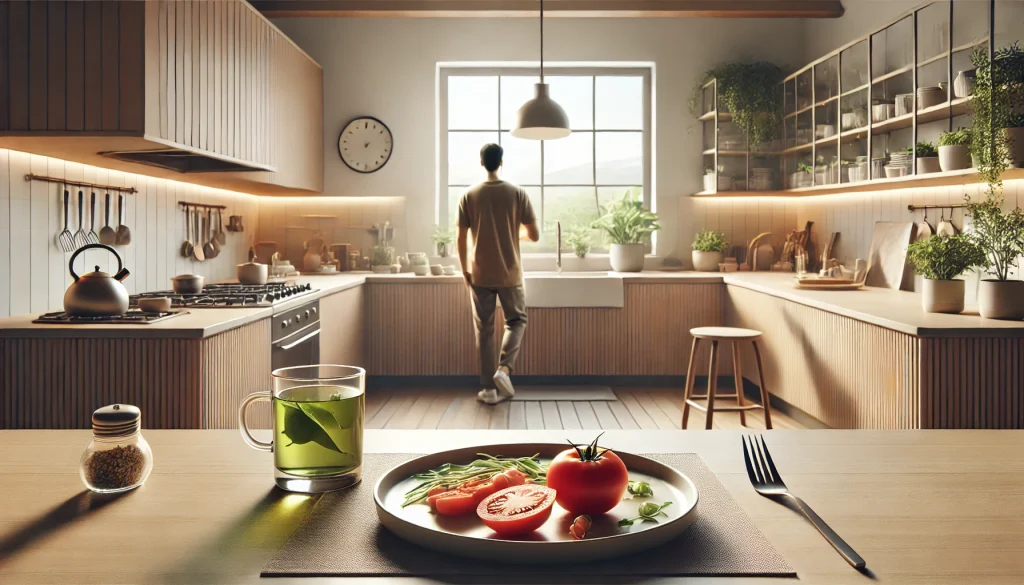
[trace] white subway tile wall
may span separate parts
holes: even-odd
[[[62,251],[56,246],[56,236],[63,227],[61,184],[24,180],[29,173],[91,183],[136,188],[138,193],[125,196],[125,223],[132,231],[132,244],[116,247],[131,275],[123,282],[130,293],[170,289],[172,275],[186,273],[200,274],[210,280],[234,277],[236,264],[245,260],[250,238],[257,231],[259,199],[250,195],[95,167],[48,157],[0,149],[0,316],[47,312],[61,309],[64,291],[72,280],[67,268],[71,255]],[[177,201],[187,201],[226,205],[225,226],[229,215],[243,215],[246,232],[241,233],[228,232],[227,246],[216,259],[200,262],[184,259],[179,253],[185,230],[184,215]],[[91,250],[82,254],[76,262],[76,272],[91,271],[95,265],[107,273],[116,272],[116,259],[105,251]],[[77,231],[77,188],[68,187],[71,193],[69,231]],[[103,226],[105,192],[96,190],[96,232]],[[111,224],[117,229],[117,196],[112,192]],[[86,232],[90,221],[88,210],[91,190],[85,190]]]

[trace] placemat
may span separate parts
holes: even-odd
[[[796,577],[796,573],[772,546],[697,455],[687,453],[645,455],[677,469],[691,478],[701,492],[697,519],[682,536],[658,548],[634,555],[597,563],[532,567],[491,563],[447,555],[421,548],[398,538],[379,524],[373,499],[373,488],[378,478],[394,466],[417,456],[408,454],[373,454],[365,457],[362,482],[352,489],[325,494],[304,521],[262,571],[261,576],[429,576],[433,577],[476,576],[498,578],[520,575],[568,575],[576,582],[588,576],[749,576]]]
[[[516,393],[512,399],[514,401],[618,401],[617,397],[609,386],[574,386],[570,385],[550,386],[536,386],[518,385],[516,389]]]

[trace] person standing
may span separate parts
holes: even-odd
[[[459,226],[457,246],[464,279],[471,293],[476,343],[479,350],[482,389],[478,393],[478,400],[488,404],[495,404],[511,398],[515,393],[510,377],[527,324],[519,239],[539,240],[540,232],[535,213],[525,189],[500,179],[498,172],[503,162],[503,148],[496,144],[486,144],[480,151],[481,164],[487,172],[486,180],[468,189],[459,202]],[[506,319],[500,357],[496,363],[494,320],[497,301],[501,304]]]

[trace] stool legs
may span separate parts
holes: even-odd
[[[715,397],[717,388],[717,369],[718,347],[719,342],[716,340],[712,340],[709,369],[707,409],[706,416],[706,429],[712,429]]]
[[[766,385],[762,362],[761,354],[758,345],[756,341],[752,341],[758,372],[762,403],[764,414],[766,429],[772,429],[771,415],[770,411],[769,394]]]
[[[694,364],[698,348],[699,340],[696,336],[693,340],[690,355],[685,384],[683,407],[682,414],[681,429],[687,429],[687,423],[690,410],[690,405],[688,401],[692,398],[695,380],[695,373]]]
[[[735,341],[731,343],[734,376],[737,399],[737,404],[741,407],[745,406],[745,400],[743,390],[743,381],[740,356],[740,342]],[[740,409],[739,413],[740,425],[746,427],[745,411]]]

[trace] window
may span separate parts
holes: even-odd
[[[526,68],[487,68],[453,67],[440,69],[439,214],[442,224],[457,225],[458,202],[466,189],[484,179],[484,171],[479,163],[479,149],[486,143],[499,143],[505,150],[502,177],[525,188],[541,221],[542,240],[535,244],[523,242],[523,251],[537,252],[554,251],[555,222],[560,221],[564,232],[575,224],[588,224],[599,216],[599,208],[631,191],[642,193],[645,202],[650,208],[650,68],[545,68],[545,80],[550,86],[551,95],[568,112],[572,133],[568,138],[543,142],[512,138],[510,134],[519,107],[533,96],[538,70]],[[605,250],[605,243],[596,237],[594,251]]]

